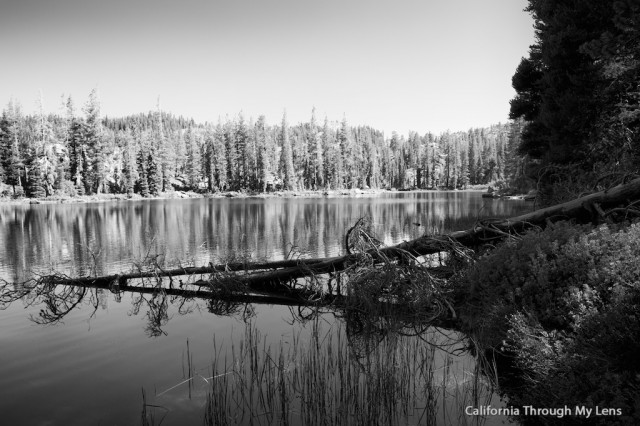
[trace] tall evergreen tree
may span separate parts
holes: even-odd
[[[323,150],[326,156],[325,179],[325,185],[327,188],[340,189],[342,185],[343,164],[339,145],[336,141],[335,135],[330,127],[328,118],[325,116],[322,133],[322,140]]]
[[[238,165],[238,155],[236,147],[236,137],[234,127],[235,127],[234,123],[227,118],[223,128],[225,147],[227,170],[227,183],[231,190],[241,190],[241,185],[239,180]]]
[[[219,121],[215,129],[214,136],[213,153],[216,182],[217,188],[222,191],[228,189],[228,167],[225,142],[225,133],[221,122]]]
[[[248,169],[249,162],[248,156],[249,134],[242,112],[239,112],[235,125],[234,133],[235,147],[235,157],[237,162],[233,165],[234,175],[234,181],[239,189],[248,187],[249,170]]]
[[[353,150],[352,141],[350,137],[349,127],[347,123],[346,116],[343,116],[343,119],[337,133],[337,142],[340,148],[340,157],[341,157],[339,170],[340,174],[341,187],[351,188],[355,185],[354,176],[355,160],[353,154]]]
[[[419,188],[422,187],[422,171],[420,167],[420,161],[422,146],[422,140],[417,132],[410,132],[407,147],[407,153],[408,159],[407,163],[408,167],[414,170],[414,179],[412,183],[411,181],[410,187],[415,187]]]
[[[135,188],[135,183],[138,178],[136,159],[137,159],[134,140],[130,129],[122,132],[122,143],[121,145],[123,150],[122,179],[122,187],[126,194],[130,196],[134,194]]]
[[[202,167],[205,177],[208,192],[212,192],[217,188],[216,181],[215,158],[215,139],[214,130],[211,125],[206,125],[203,142],[204,144],[204,154],[202,158]]]
[[[322,144],[322,139],[319,133],[315,113],[315,106],[312,110],[311,119],[309,123],[309,129],[307,135],[308,140],[307,145],[309,149],[310,167],[310,175],[308,181],[311,187],[315,189],[322,187],[324,184],[324,156]]]
[[[477,159],[478,155],[477,150],[477,143],[473,137],[473,133],[471,129],[470,129],[467,134],[468,151],[467,152],[468,155],[467,160],[469,175],[469,180],[470,184],[478,184]]]
[[[138,151],[137,159],[138,173],[139,178],[138,181],[138,192],[145,198],[150,196],[148,181],[147,159],[144,151],[142,149]]]
[[[169,147],[169,142],[164,128],[163,119],[163,114],[160,105],[160,101],[158,97],[153,123],[153,160],[155,163],[153,172],[150,176],[154,183],[152,191],[161,192],[168,191],[172,188],[171,181],[173,177],[171,151]]]
[[[138,148],[136,155],[136,160],[138,180],[135,188],[136,192],[140,193],[145,198],[150,196],[151,194],[149,187],[148,158],[151,143],[149,134],[147,130],[142,130],[142,126],[141,123],[135,123],[133,130],[133,136],[137,144]]]
[[[257,137],[255,129],[255,124],[252,119],[247,126],[248,136],[245,152],[245,160],[247,165],[246,188],[252,190],[259,190],[258,160],[258,146]]]
[[[280,161],[281,165],[283,185],[285,190],[292,190],[296,189],[295,174],[293,162],[293,156],[288,124],[286,118],[286,111],[283,115],[280,133],[281,157]]]
[[[2,139],[2,160],[6,183],[12,186],[14,195],[21,195],[23,192],[23,179],[25,176],[25,159],[23,153],[21,141],[21,128],[23,124],[23,118],[19,104],[10,99],[6,109],[3,110],[2,117],[0,121],[0,136]]]
[[[518,95],[511,101],[510,118],[524,118],[527,123],[522,135],[521,151],[548,164],[578,164],[586,171],[593,168],[593,162],[602,157],[598,152],[605,152],[604,157],[624,150],[629,135],[611,138],[608,147],[599,146],[603,135],[599,130],[611,127],[602,124],[607,121],[605,111],[626,109],[624,99],[632,99],[629,93],[640,81],[637,62],[639,45],[637,20],[640,16],[640,8],[635,0],[608,2],[596,0],[574,0],[562,2],[551,0],[530,0],[528,8],[535,20],[536,42],[532,47],[528,58],[523,58],[511,81]],[[621,85],[617,85],[623,75],[632,77]],[[640,121],[636,118],[631,127],[637,129]],[[620,63],[614,57],[621,51]],[[638,111],[636,98],[634,110]],[[616,70],[624,70],[620,75]],[[620,22],[617,16],[624,17]]]
[[[258,148],[258,158],[257,162],[258,178],[260,185],[260,189],[264,192],[266,192],[269,186],[274,184],[273,165],[271,159],[272,152],[275,148],[268,133],[265,118],[262,114],[255,125],[255,137]]]
[[[85,151],[86,147],[85,144],[87,128],[86,124],[83,119],[79,118],[72,119],[69,144],[70,170],[71,179],[77,191],[81,194],[85,194],[85,167],[87,166],[85,160]]]
[[[186,154],[186,179],[188,187],[192,190],[198,190],[200,181],[201,172],[200,149],[199,136],[192,125],[189,127],[185,134]]]
[[[163,182],[161,170],[161,165],[158,160],[157,148],[152,145],[147,155],[147,172],[148,186],[150,194],[154,196],[158,196],[162,190],[162,186]]]
[[[93,89],[84,108],[86,125],[84,130],[82,143],[83,147],[83,161],[84,182],[86,193],[101,193],[105,184],[103,177],[104,173],[105,160],[101,142],[101,132],[100,107],[97,90]]]
[[[431,160],[430,167],[430,175],[429,173],[430,187],[435,188],[440,185],[439,174],[441,166],[441,154],[439,142],[438,138],[434,138],[429,147],[429,156]]]

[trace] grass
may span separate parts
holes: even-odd
[[[485,418],[466,416],[464,408],[490,404],[494,389],[480,372],[480,364],[472,362],[470,357],[460,358],[449,351],[462,348],[458,334],[451,335],[442,329],[430,329],[420,335],[406,335],[399,333],[366,336],[352,335],[337,322],[329,325],[316,317],[307,337],[298,332],[290,342],[279,341],[272,345],[252,322],[246,326],[242,339],[223,349],[214,343],[214,355],[209,376],[196,382],[206,388],[204,423],[210,425],[404,425],[430,424],[449,425],[483,424]],[[189,381],[188,393],[196,381]]]
[[[299,337],[289,346],[270,347],[264,344],[260,333],[254,328],[249,328],[241,345],[232,349],[232,366],[228,359],[216,360],[213,366],[214,375],[234,371],[213,381],[207,399],[205,424],[214,425],[274,424],[329,425],[466,424],[478,419],[467,418],[463,407],[470,405],[477,406],[491,397],[491,388],[478,377],[477,371],[457,371],[452,367],[454,356],[446,355],[441,366],[437,358],[444,353],[435,341],[442,340],[435,330],[428,332],[425,340],[418,337],[393,334],[371,340],[352,340],[342,328],[323,331],[316,322],[310,340],[303,343]]]

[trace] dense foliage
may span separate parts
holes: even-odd
[[[520,240],[506,243],[478,261],[461,280],[461,291],[466,303],[461,313],[470,330],[482,343],[512,356],[524,382],[518,389],[507,389],[511,404],[542,407],[587,406],[622,408],[622,416],[600,419],[605,423],[636,424],[640,418],[637,396],[640,392],[640,364],[637,355],[640,351],[640,263],[640,223],[617,229],[607,224],[596,228],[560,223],[542,231],[529,233]],[[565,423],[571,419],[556,419]]]
[[[527,121],[522,138],[521,152],[539,160],[538,175],[552,193],[555,182],[558,186],[577,185],[576,192],[580,192],[606,174],[637,172],[640,152],[640,4],[635,0],[573,0],[560,2],[553,0],[530,0],[527,10],[534,16],[537,41],[531,48],[529,58],[523,58],[511,82],[518,93],[511,103],[511,118],[522,118]],[[576,173],[585,175],[576,183]],[[563,197],[556,197],[555,201],[561,201]],[[566,199],[576,194],[567,194]]]
[[[516,122],[440,135],[410,133],[408,138],[393,134],[387,139],[381,131],[365,126],[350,127],[345,119],[334,124],[326,118],[319,124],[313,110],[309,122],[290,125],[284,115],[280,125],[268,125],[264,116],[248,121],[241,114],[223,121],[202,124],[159,111],[120,118],[101,118],[99,100],[94,90],[79,116],[70,97],[64,101],[64,113],[46,116],[42,110],[33,116],[25,116],[16,102],[11,100],[3,111],[0,123],[0,189],[6,195],[33,197],[105,193],[140,194],[146,197],[175,189],[199,191],[248,191],[371,188],[464,188],[470,185],[513,180],[523,176],[523,159],[514,152],[519,143],[522,123]]]

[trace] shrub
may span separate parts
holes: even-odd
[[[462,302],[461,317],[468,330],[483,344],[513,355],[513,363],[520,373],[525,387],[509,394],[512,404],[550,407],[580,405],[621,408],[624,416],[606,419],[623,424],[640,420],[640,405],[636,402],[640,391],[640,312],[640,223],[626,226],[604,225],[597,228],[560,223],[544,230],[529,233],[520,240],[506,243],[478,261],[458,282],[458,297]]]
[[[73,197],[76,197],[78,194],[76,187],[72,182],[68,180],[65,180],[60,183],[60,188],[56,191],[57,195]]]

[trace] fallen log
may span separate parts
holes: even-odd
[[[568,202],[538,210],[512,218],[479,221],[472,229],[452,232],[446,235],[427,235],[389,247],[371,249],[362,253],[326,258],[285,260],[272,262],[246,262],[200,267],[190,267],[165,270],[158,268],[152,271],[146,271],[97,277],[70,278],[62,277],[50,277],[48,281],[55,284],[126,285],[127,280],[157,277],[172,277],[188,275],[210,275],[222,283],[226,280],[232,280],[244,286],[244,291],[262,291],[271,292],[289,297],[296,294],[308,297],[308,292],[288,284],[300,278],[342,272],[350,265],[366,256],[375,264],[418,257],[450,250],[457,245],[472,248],[477,247],[492,241],[504,239],[518,234],[534,227],[544,227],[555,220],[568,219],[595,221],[604,220],[610,212],[619,210],[640,200],[640,178],[607,190],[587,195]]]
[[[512,218],[481,221],[472,229],[452,232],[445,237],[467,247],[475,247],[489,240],[506,238],[510,235],[518,234],[534,227],[544,228],[548,223],[560,220],[576,219],[581,222],[597,222],[604,221],[610,212],[620,210],[622,206],[630,206],[640,200],[640,177],[627,183],[618,185],[610,189],[591,194],[560,204],[541,209]],[[421,256],[442,251],[442,238],[427,235],[417,239],[402,243],[396,246],[383,249],[384,253],[390,253],[395,250],[404,250],[415,256]],[[629,211],[623,207],[622,211]]]
[[[159,266],[155,266],[153,270],[133,272],[94,277],[81,277],[75,278],[56,275],[54,276],[45,277],[50,283],[57,284],[73,283],[99,286],[110,285],[125,285],[127,281],[131,280],[149,278],[170,278],[184,276],[193,276],[220,273],[229,273],[256,270],[275,270],[275,269],[296,267],[302,265],[310,265],[324,262],[332,258],[313,258],[311,259],[299,259],[265,262],[238,262],[198,267],[180,267],[165,270]]]

